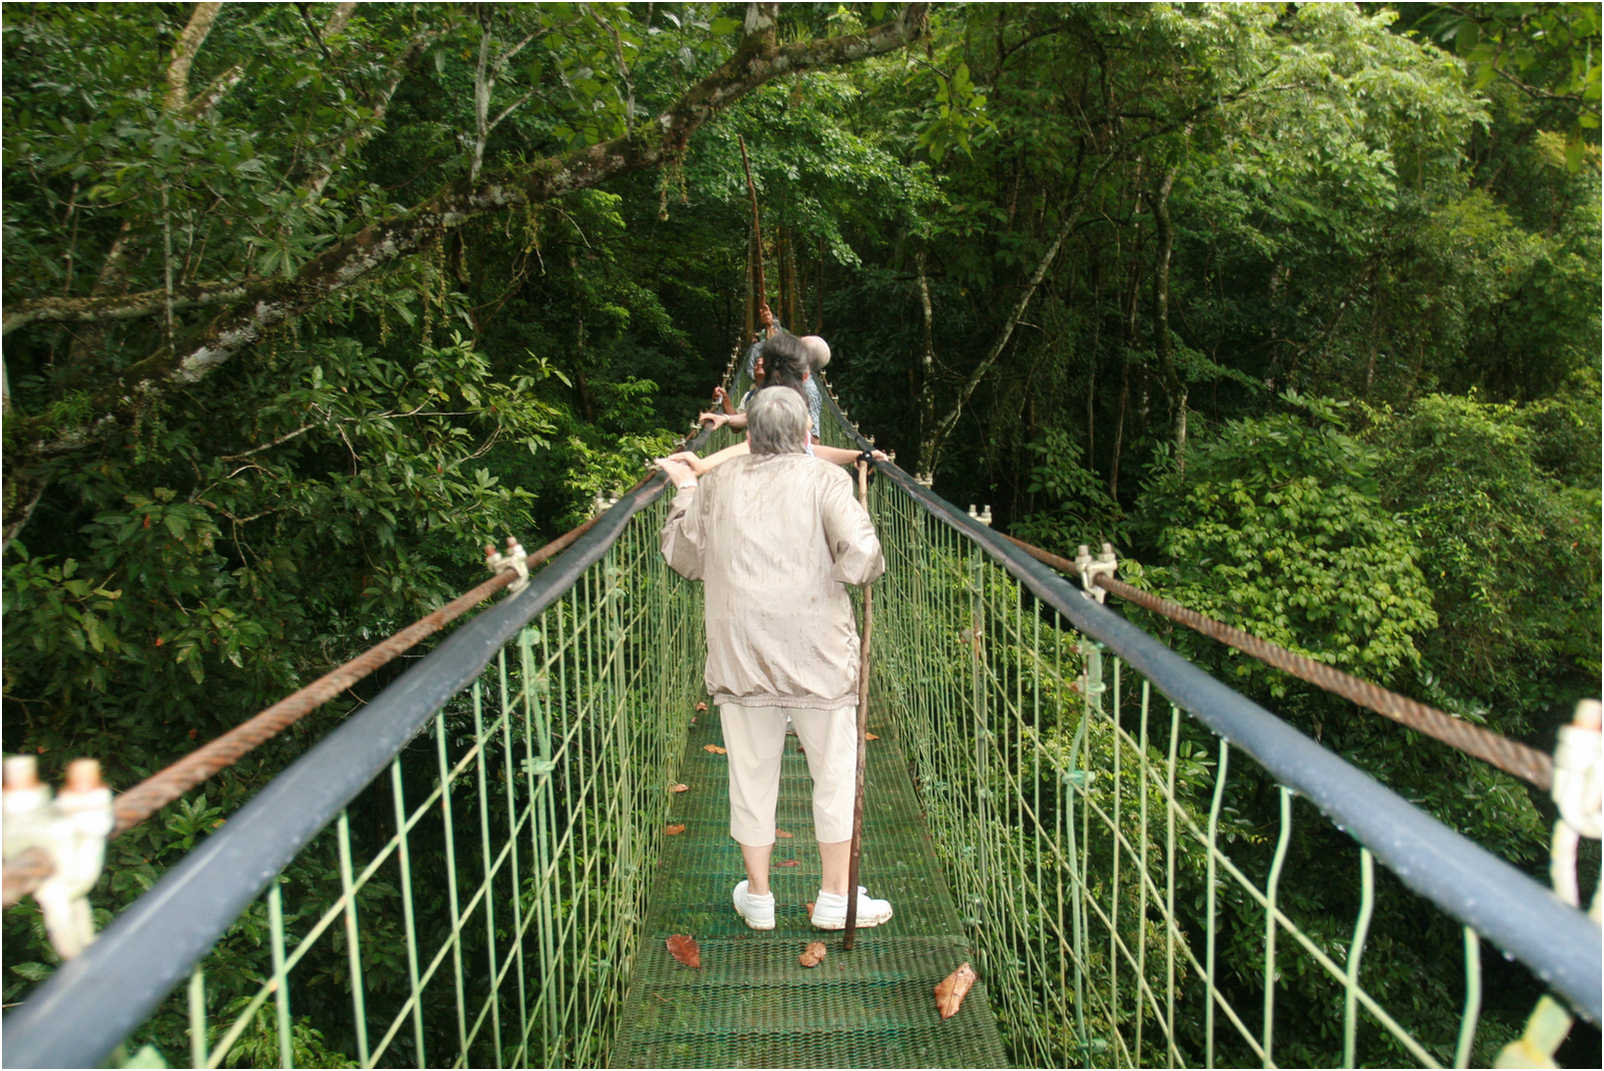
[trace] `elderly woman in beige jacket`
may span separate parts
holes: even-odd
[[[734,907],[754,930],[774,928],[774,900],[768,881],[781,762],[788,715],[804,748],[814,785],[813,809],[823,877],[811,920],[818,929],[842,929],[845,918],[856,759],[857,631],[846,585],[868,583],[885,571],[881,549],[870,518],[856,499],[846,471],[803,452],[810,420],[799,392],[777,385],[755,393],[748,408],[750,455],[731,459],[701,480],[685,463],[667,457],[657,462],[678,488],[661,535],[661,549],[672,569],[705,585],[706,687],[719,708],[729,766],[732,835],[742,848],[747,878],[733,890]],[[857,925],[870,927],[891,918],[891,905],[858,889]]]

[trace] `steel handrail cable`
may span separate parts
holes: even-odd
[[[1114,578],[1099,575],[1091,582],[1115,595],[1237,649],[1265,663],[1438,740],[1547,791],[1553,784],[1553,760],[1549,755],[1489,730],[1256,636]],[[1081,570],[1074,562],[1003,533],[997,533],[1039,560],[1063,572],[1078,576]]]

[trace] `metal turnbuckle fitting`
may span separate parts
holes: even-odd
[[[1604,731],[1600,731],[1604,707],[1596,700],[1583,700],[1578,705],[1573,723],[1560,728],[1554,756],[1552,796],[1563,819],[1582,836],[1597,839],[1604,835]]]
[[[1098,576],[1114,577],[1117,567],[1117,558],[1110,543],[1104,542],[1098,555],[1094,559],[1090,553],[1088,545],[1079,545],[1075,563],[1082,583],[1084,596],[1101,604],[1105,602],[1106,591],[1095,582]]]
[[[487,567],[493,574],[508,569],[513,570],[517,575],[514,581],[508,585],[508,593],[515,595],[525,589],[529,582],[529,573],[526,554],[516,537],[508,536],[506,542],[506,553],[497,553],[493,545],[487,544],[485,550]]]
[[[106,840],[115,826],[111,792],[101,779],[99,763],[93,759],[77,759],[69,763],[61,791],[52,802],[49,789],[39,781],[33,756],[10,756],[4,761],[4,857],[9,861],[34,848],[44,853],[53,869],[34,890],[50,940],[63,959],[72,959],[94,940],[94,926],[88,896],[103,868]]]

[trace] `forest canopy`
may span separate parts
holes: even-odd
[[[832,341],[831,382],[861,424],[953,502],[991,503],[998,528],[1057,551],[1108,538],[1132,581],[1269,639],[1544,748],[1600,679],[1600,14],[1597,4],[6,4],[4,10],[4,737],[54,767],[75,753],[103,755],[114,786],[133,782],[471,585],[480,544],[512,532],[531,547],[575,524],[677,442],[750,324],[754,259],[782,322]],[[1477,839],[1527,866],[1545,851],[1541,803],[1490,771],[1146,617],[1164,640]],[[220,813],[343,711],[330,709],[208,792]],[[122,840],[126,873],[153,874],[188,843],[170,827]],[[762,210],[762,246],[754,250],[742,141]]]

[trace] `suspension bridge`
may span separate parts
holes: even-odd
[[[895,903],[896,917],[808,969],[797,958],[814,938],[803,906],[819,886],[802,757],[788,752],[780,800],[776,930],[748,932],[728,906],[740,856],[728,834],[716,715],[701,714],[701,589],[670,574],[658,553],[664,482],[647,480],[600,514],[518,592],[476,615],[284,772],[4,1018],[6,1066],[182,1065],[197,1066],[1224,1066],[1292,1064],[1464,1066],[1487,1061],[1507,1039],[1479,1037],[1485,946],[1517,961],[1549,990],[1524,1039],[1549,1054],[1573,1015],[1600,1018],[1599,922],[1194,667],[1037,560],[887,463],[871,482],[870,504],[889,563],[876,589],[864,874]],[[1448,992],[1450,1013],[1370,981],[1397,944],[1371,941],[1389,919],[1447,938],[1427,993]],[[1353,877],[1341,918],[1297,893],[1298,861],[1338,851]],[[965,962],[979,979],[954,1016],[938,1015],[933,988]],[[1268,801],[1280,820],[1249,837],[1234,818],[1244,800]],[[831,398],[826,441],[866,445]],[[699,966],[669,952],[669,937],[695,939]]]

